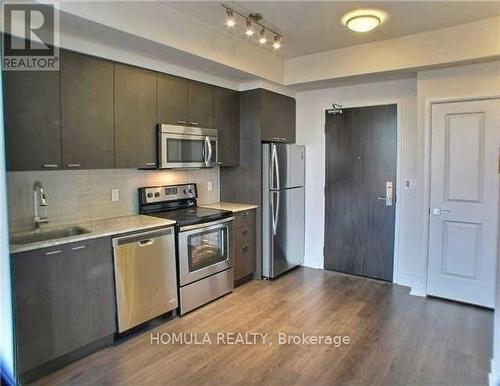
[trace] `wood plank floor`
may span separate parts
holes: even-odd
[[[253,281],[238,288],[231,294],[181,318],[177,318],[119,344],[85,358],[38,381],[38,385],[337,385],[486,385],[491,353],[493,313],[488,310],[436,299],[410,296],[406,287],[319,270],[299,268],[273,281]],[[349,335],[351,342],[336,349],[333,345],[278,345],[278,332],[323,335]],[[196,333],[202,337],[205,332],[211,333],[212,344],[197,345],[169,344],[151,344],[151,333]],[[260,332],[269,334],[265,345],[216,345],[215,334],[219,332]]]

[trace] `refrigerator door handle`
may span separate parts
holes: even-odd
[[[280,192],[278,191],[272,191],[271,194],[271,206],[272,220],[272,224],[273,236],[277,236],[278,224],[279,209],[280,201]],[[277,196],[276,205],[275,204],[274,196],[276,195]]]
[[[272,144],[272,164],[271,169],[272,167],[271,174],[271,189],[274,190],[279,190],[280,188],[279,164],[279,161],[276,148],[276,144]]]

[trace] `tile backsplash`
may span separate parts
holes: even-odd
[[[210,203],[219,201],[220,195],[220,189],[219,168],[182,171],[145,171],[130,169],[63,171],[9,172],[7,176],[9,223],[10,232],[15,232],[33,229],[33,185],[35,181],[40,181],[43,185],[48,198],[48,213],[51,225],[59,225],[138,213],[138,195],[137,188],[145,186],[154,186],[193,182],[197,183],[199,204]],[[119,201],[111,201],[111,189],[119,189]],[[209,181],[212,185],[212,190],[208,191]]]

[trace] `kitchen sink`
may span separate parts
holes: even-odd
[[[59,239],[91,233],[91,230],[83,227],[77,226],[48,230],[37,230],[35,231],[17,234],[10,237],[10,244],[15,245],[20,245]]]

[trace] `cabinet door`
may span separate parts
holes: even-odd
[[[61,136],[60,113],[60,87],[59,72],[53,71],[44,72],[36,71],[3,71],[4,83],[4,100],[7,165],[7,169],[11,171],[61,169]]]
[[[115,167],[120,168],[156,168],[157,136],[156,126],[158,122],[156,96],[157,98],[157,76],[156,72],[146,70],[122,64],[115,64]]]
[[[234,268],[234,280],[237,281],[254,273],[256,268],[256,250],[255,229],[255,225],[251,225],[243,228],[238,228],[234,230],[234,261],[235,259]]]
[[[112,261],[110,238],[92,240],[12,255],[17,337],[17,356],[20,374],[38,367],[51,360],[113,334],[115,330]]]
[[[290,97],[265,90],[261,90],[261,134],[262,140],[291,143],[295,143],[295,99]]]
[[[89,56],[62,50],[61,61],[61,98],[63,167],[70,169],[89,169],[114,168],[114,127],[113,122],[114,64],[108,61]]]
[[[261,90],[260,95],[261,124],[261,136],[262,140],[271,141],[280,141],[280,136],[279,121],[281,113],[281,107],[280,100],[275,93],[265,90]]]
[[[158,73],[158,123],[162,123],[180,125],[187,125],[187,82],[185,79]]]
[[[209,85],[197,82],[188,82],[188,124],[192,126],[210,128],[214,127],[214,87]]]
[[[215,88],[214,93],[214,126],[218,131],[218,159],[221,166],[238,166],[239,162],[239,92],[221,88]]]
[[[295,143],[296,137],[296,103],[295,99],[290,97],[285,96],[282,99],[283,123],[280,133],[280,137],[286,138],[286,143]]]

